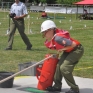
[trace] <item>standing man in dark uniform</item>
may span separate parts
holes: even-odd
[[[27,10],[27,9],[24,3],[20,2],[19,0],[15,0],[15,2],[16,3],[12,4],[10,14],[11,19],[12,17],[12,23],[10,27],[10,31],[9,35],[8,44],[7,48],[4,50],[12,50],[12,48],[14,36],[16,29],[17,28],[20,34],[22,39],[26,45],[26,47],[27,45],[26,50],[31,50],[32,45],[29,40],[25,33],[24,34],[25,28],[24,21],[24,17],[26,17],[28,13]]]

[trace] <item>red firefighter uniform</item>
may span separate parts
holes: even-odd
[[[58,36],[63,37],[75,42],[77,46],[78,45],[80,44],[78,41],[71,38],[70,39],[70,35],[68,31],[60,30],[61,29],[56,29],[56,32],[54,36],[51,41],[46,40],[45,43],[46,47],[52,49],[58,50],[64,48],[66,46],[58,44],[55,40],[55,36]],[[67,50],[64,52],[69,52],[73,50],[73,48],[71,48]]]

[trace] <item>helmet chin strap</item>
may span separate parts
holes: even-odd
[[[56,28],[54,28],[54,36],[56,33]]]

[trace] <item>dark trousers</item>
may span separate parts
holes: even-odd
[[[12,48],[13,40],[14,40],[14,36],[16,29],[17,28],[19,32],[22,39],[27,46],[31,46],[31,44],[28,38],[24,32],[25,31],[24,20],[25,19],[20,19],[16,20],[12,19],[12,23],[11,23],[9,36],[8,43],[8,48]]]
[[[62,86],[62,81],[61,83],[63,76],[64,78],[67,83],[72,89],[76,90],[80,89],[78,87],[78,85],[76,85],[75,81],[72,74],[73,70],[75,66],[78,62],[82,56],[84,52],[84,50],[81,44],[80,46],[79,46],[74,50],[68,53],[69,52],[64,52],[61,56],[61,57],[57,65],[56,72],[55,73],[54,80],[55,84],[54,87],[58,87],[61,88]]]

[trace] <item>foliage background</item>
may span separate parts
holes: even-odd
[[[73,2],[77,2],[81,0],[31,0],[27,1],[30,2],[30,3],[35,1],[38,5],[41,1],[43,3],[44,2],[48,4],[53,4],[57,3],[60,4],[72,4]],[[5,2],[14,2],[14,0],[0,0],[1,3],[2,1]],[[19,1],[26,2],[26,0],[25,0],[21,0]]]

